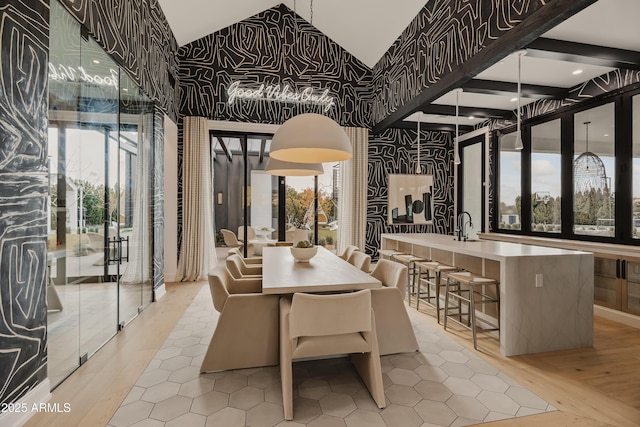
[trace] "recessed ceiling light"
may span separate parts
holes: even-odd
[[[577,69],[573,71],[572,74],[574,75],[578,75],[582,73],[584,71],[581,69]]]
[[[609,137],[609,134],[604,134],[604,137]]]
[[[127,92],[128,90],[128,88],[123,88],[123,91]]]
[[[515,102],[519,99],[516,97],[514,97],[510,99],[511,102]]]
[[[468,119],[472,120],[476,118],[474,116],[470,116],[469,115]]]
[[[99,60],[95,59],[92,61],[94,64],[98,64],[101,62]]]

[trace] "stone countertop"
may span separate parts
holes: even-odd
[[[582,255],[593,254],[589,252],[523,244],[488,240],[462,241],[454,240],[454,236],[432,233],[394,233],[390,234],[382,234],[382,238],[418,245],[422,245],[443,250],[500,261],[507,258],[516,257],[532,257],[566,255]]]

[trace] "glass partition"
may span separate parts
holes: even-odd
[[[531,228],[532,232],[560,233],[562,229],[561,224],[561,120],[558,119],[531,127]]]
[[[149,218],[153,123],[153,107],[148,100],[92,38],[82,34],[81,27],[57,1],[51,1],[48,160],[49,165],[48,252],[49,282],[47,289],[48,311],[48,375],[53,386],[58,384],[109,340],[151,300]],[[141,261],[144,274],[123,280],[122,272],[129,271],[133,260]],[[135,240],[136,231],[140,231],[145,237]]]

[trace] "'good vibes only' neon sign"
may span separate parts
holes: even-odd
[[[227,89],[228,104],[231,105],[238,100],[268,101],[272,102],[291,103],[310,104],[322,106],[325,112],[329,111],[335,104],[335,97],[329,95],[328,88],[319,94],[314,88],[308,87],[300,91],[293,89],[287,84],[281,86],[280,84],[272,85],[261,84],[258,88],[251,88],[243,87],[240,81],[233,81]]]
[[[118,87],[119,78],[118,71],[113,69],[109,70],[110,74],[105,76],[87,73],[84,67],[80,66],[74,67],[62,65],[55,65],[49,62],[49,79],[53,81],[82,82],[90,83],[100,86],[111,86],[117,89]]]

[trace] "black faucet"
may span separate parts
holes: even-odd
[[[467,241],[468,235],[466,229],[467,223],[472,229],[473,227],[472,219],[469,212],[463,211],[458,215],[457,220],[456,236],[458,241]],[[464,215],[468,215],[468,221],[464,222]]]

